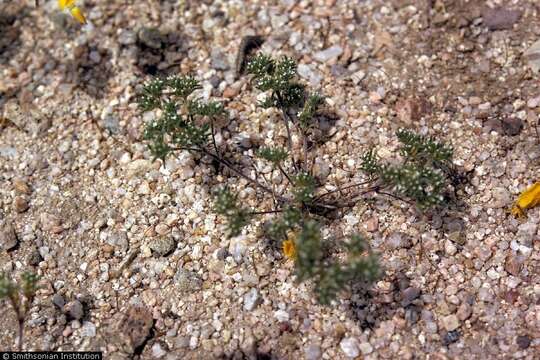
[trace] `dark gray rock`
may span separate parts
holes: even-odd
[[[84,314],[84,308],[81,302],[77,300],[74,300],[64,305],[63,310],[65,314],[74,319],[79,320],[83,318]]]

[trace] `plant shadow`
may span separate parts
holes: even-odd
[[[0,64],[7,64],[16,54],[22,43],[20,38],[21,34],[20,25],[17,24],[17,20],[28,15],[28,7],[19,5],[12,2],[13,3],[0,4]]]

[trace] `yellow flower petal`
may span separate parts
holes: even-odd
[[[540,182],[537,182],[531,186],[524,191],[520,195],[512,207],[511,212],[515,217],[521,217],[525,216],[524,210],[540,205]]]
[[[58,0],[58,5],[61,10],[65,10],[64,9],[73,7],[75,4],[75,0]]]
[[[282,247],[283,254],[288,258],[291,259],[295,259],[296,257],[296,247],[294,241],[288,239],[283,242]]]
[[[86,25],[86,20],[82,12],[79,8],[75,6],[76,7],[72,7],[70,10],[71,15],[80,23],[84,25],[85,23]]]

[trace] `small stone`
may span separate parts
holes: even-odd
[[[152,354],[154,358],[160,358],[166,355],[166,351],[163,348],[160,343],[156,342],[152,347]]]
[[[402,291],[402,297],[401,306],[405,307],[411,304],[414,300],[420,296],[421,292],[421,290],[414,287],[409,287]]]
[[[526,349],[530,346],[531,342],[531,338],[529,336],[525,335],[521,335],[516,337],[516,343],[522,351]]]
[[[146,307],[136,306],[132,306],[128,311],[126,316],[120,327],[121,332],[128,335],[130,340],[132,349],[134,350],[140,347],[150,335],[153,324],[153,319],[152,314]]]
[[[365,222],[366,230],[369,232],[373,232],[377,231],[379,226],[379,222],[377,217],[371,217]]]
[[[52,299],[52,303],[56,306],[61,309],[65,306],[65,300],[62,295],[61,295],[57,293],[53,295]]]
[[[43,261],[43,259],[40,254],[38,249],[37,248],[33,248],[28,255],[26,260],[28,265],[33,266],[38,266],[41,261]]]
[[[471,316],[472,312],[472,308],[468,303],[464,302],[459,307],[456,313],[457,316],[460,321],[464,321],[468,319]]]
[[[456,315],[454,313],[443,318],[442,320],[444,328],[448,331],[452,331],[457,329],[460,326],[459,321]]]
[[[131,45],[136,43],[137,37],[136,33],[130,30],[122,30],[119,36],[118,37],[118,42],[122,45]]]
[[[445,250],[446,254],[450,255],[450,256],[455,254],[457,252],[457,248],[452,241],[446,241],[445,246]]]
[[[13,182],[13,186],[15,191],[20,194],[25,195],[30,195],[32,191],[29,185],[24,181],[20,179],[15,179]]]
[[[306,360],[318,360],[320,359],[322,354],[320,346],[319,346],[315,344],[309,344],[305,349],[304,351]]]
[[[323,78],[319,72],[313,69],[314,68],[310,65],[304,64],[299,64],[297,69],[298,73],[299,76],[309,81],[312,86],[316,86],[321,82]]]
[[[79,320],[83,318],[84,314],[84,308],[81,302],[77,300],[74,300],[64,305],[63,310],[64,313],[69,316],[73,319]]]
[[[508,206],[508,205],[511,201],[510,194],[508,190],[508,189],[500,187],[496,188],[495,187],[492,191],[493,200],[491,203],[491,207],[496,208],[502,208]]]
[[[520,273],[522,264],[516,256],[511,255],[506,259],[505,266],[505,270],[510,274],[517,277]]]
[[[334,59],[338,58],[343,52],[343,48],[342,47],[338,45],[334,45],[334,46],[318,52],[313,55],[314,59],[320,62],[327,62]]]
[[[150,48],[155,49],[161,49],[163,42],[163,38],[161,34],[158,29],[154,28],[143,27],[138,33],[138,39],[141,44]]]
[[[228,99],[233,98],[239,93],[241,87],[233,85],[226,88],[225,89],[223,92],[223,97]]]
[[[461,334],[460,333],[458,330],[456,330],[447,332],[446,333],[443,337],[443,343],[446,347],[447,346],[459,340]]]
[[[540,40],[538,40],[532,44],[530,48],[527,49],[523,55],[523,58],[527,60],[528,62],[529,67],[533,70],[534,73],[538,73],[540,70],[540,61],[539,57],[540,51]]]
[[[153,163],[149,160],[143,159],[137,159],[127,164],[126,169],[126,175],[128,179],[141,176],[148,172],[151,168]]]
[[[363,70],[359,70],[351,75],[351,79],[354,85],[357,85],[365,78],[366,74]]]
[[[428,112],[430,107],[428,102],[424,100],[416,98],[410,98],[408,99],[401,99],[396,103],[395,108],[396,114],[398,118],[402,123],[410,125],[420,120],[423,115]]]
[[[235,239],[229,244],[229,248],[228,250],[234,259],[236,263],[240,263],[243,261],[243,257],[247,250],[247,247],[244,241],[240,239]]]
[[[81,336],[84,337],[95,337],[96,335],[96,327],[93,323],[86,321],[84,321],[81,330]]]
[[[59,227],[60,227],[61,223],[60,219],[54,215],[46,213],[41,213],[40,215],[40,219],[41,227],[43,231],[49,231],[53,232]]]
[[[251,311],[258,305],[259,301],[259,294],[257,289],[253,288],[251,290],[247,292],[244,296],[244,310],[249,311]]]
[[[359,356],[360,352],[358,341],[354,338],[344,338],[340,343],[340,347],[343,352],[347,357],[351,358],[355,358]]]
[[[360,351],[361,351],[363,355],[367,355],[371,353],[373,350],[373,349],[372,345],[368,342],[364,342],[359,345]]]
[[[107,115],[103,121],[104,126],[109,132],[113,134],[117,134],[120,133],[120,128],[119,119],[117,116],[113,115]]]
[[[479,289],[478,294],[478,299],[485,302],[492,302],[493,300],[493,295],[490,289],[482,287],[482,288]]]
[[[174,281],[178,289],[182,292],[187,292],[185,293],[194,292],[200,290],[202,286],[203,281],[197,273],[183,269],[179,269],[174,276]]]
[[[149,246],[151,250],[155,253],[160,256],[166,256],[173,252],[176,247],[176,242],[172,236],[161,236],[155,238],[151,240]]]
[[[18,213],[22,213],[29,209],[29,205],[26,199],[20,196],[18,196],[14,198],[13,205],[13,209]]]
[[[211,66],[215,69],[224,71],[229,69],[230,67],[228,60],[226,56],[219,48],[215,47],[214,47],[211,52]]]
[[[405,234],[400,232],[393,232],[386,240],[386,245],[387,245],[389,249],[393,250],[403,248],[410,248],[412,245],[411,241],[408,235]]]
[[[284,310],[278,310],[274,312],[274,316],[277,320],[281,322],[285,322],[289,320],[290,317],[288,312]]]
[[[163,223],[160,223],[156,225],[155,230],[156,233],[163,236],[169,233],[170,231],[170,229],[168,225]]]
[[[128,247],[128,239],[127,234],[123,231],[112,231],[106,238],[106,243],[120,250],[121,251],[126,251]]]
[[[523,122],[520,118],[516,117],[506,117],[502,119],[502,128],[504,135],[510,136],[514,136],[519,135],[523,128]]]
[[[8,223],[1,227],[0,229],[0,249],[7,251],[14,249],[16,247],[18,243],[18,239],[14,228],[12,224]]]
[[[501,7],[497,7],[499,8],[489,9],[489,8],[484,11],[482,15],[484,23],[490,31],[499,30],[511,29],[516,22],[518,22],[522,15],[522,12],[518,10],[511,10]]]

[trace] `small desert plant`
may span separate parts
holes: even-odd
[[[354,233],[343,242],[347,255],[346,260],[339,261],[329,255],[321,232],[320,217],[344,208],[352,207],[370,193],[386,194],[405,201],[404,197],[414,200],[421,210],[441,204],[446,185],[446,172],[451,166],[452,149],[432,139],[402,129],[396,134],[402,144],[400,152],[404,160],[400,166],[382,164],[373,149],[363,155],[361,169],[366,175],[366,180],[341,187],[333,191],[325,191],[313,174],[314,157],[312,153],[313,142],[310,137],[317,124],[315,118],[326,102],[321,94],[308,92],[303,84],[298,81],[295,61],[286,57],[277,60],[260,53],[247,63],[246,71],[254,86],[266,95],[259,105],[278,112],[286,134],[285,144],[276,143],[252,152],[257,157],[269,163],[274,170],[281,173],[287,186],[279,193],[262,178],[252,177],[235,159],[232,146],[218,145],[216,141],[216,121],[227,114],[221,104],[214,102],[204,102],[195,98],[193,93],[201,86],[194,78],[187,76],[175,76],[152,80],[144,86],[139,98],[139,106],[142,111],[159,110],[160,114],[157,119],[146,124],[144,136],[154,157],[163,159],[173,152],[183,150],[208,157],[268,195],[275,205],[270,209],[254,209],[240,202],[236,194],[225,186],[216,192],[215,211],[226,219],[228,236],[236,236],[256,216],[273,215],[264,228],[266,236],[282,247],[284,254],[295,261],[297,281],[312,280],[320,303],[328,303],[354,280],[374,281],[379,273],[377,258],[370,250],[362,236]],[[298,148],[293,142],[293,132],[300,141]]]
[[[34,299],[36,291],[38,288],[37,283],[39,279],[37,276],[31,273],[26,272],[22,274],[20,284],[16,284],[3,273],[0,276],[0,299],[6,298],[11,305],[16,315],[18,323],[18,350],[22,351],[23,338],[24,332],[24,324],[29,311]]]

